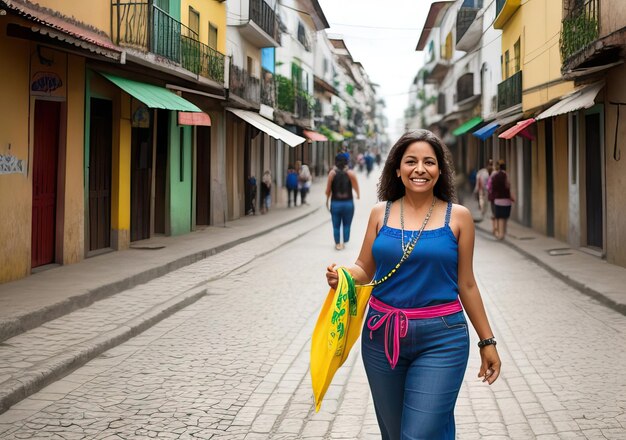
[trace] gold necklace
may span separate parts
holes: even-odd
[[[404,240],[404,216],[403,203],[404,195],[400,200],[400,212],[401,234],[401,243],[402,249],[404,254],[406,254],[413,240],[413,233],[411,233],[411,238],[405,247]],[[427,213],[419,231],[417,237],[415,241],[417,241],[420,237],[431,216],[434,207],[436,203],[436,197],[433,197],[433,200],[428,212]]]

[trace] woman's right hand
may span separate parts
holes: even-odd
[[[336,289],[338,284],[338,275],[335,262],[333,263],[327,267],[326,276],[328,285],[333,289]]]

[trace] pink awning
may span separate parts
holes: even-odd
[[[311,141],[328,141],[328,138],[322,134],[314,131],[308,130],[303,130],[304,136]]]
[[[527,128],[535,122],[534,118],[524,120],[520,121],[515,125],[500,134],[498,137],[504,139],[510,139],[517,135],[520,135],[532,141],[534,138]]]
[[[211,120],[208,114],[201,112],[186,112],[178,111],[178,124],[181,125],[209,126],[211,126]]]

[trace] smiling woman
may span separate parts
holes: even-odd
[[[377,283],[373,288],[362,336],[362,355],[383,439],[426,438],[455,439],[454,408],[467,364],[469,352],[468,327],[463,308],[467,313],[480,339],[481,364],[478,376],[491,385],[499,376],[501,363],[495,347],[495,342],[473,273],[474,224],[470,212],[464,207],[453,203],[455,196],[450,154],[441,140],[427,130],[417,130],[403,135],[391,150],[382,172],[378,194],[383,202],[373,207],[358,260],[348,271],[356,284],[366,284],[385,277],[391,270],[396,274],[384,283]],[[335,265],[331,263],[326,272],[329,287],[337,288],[338,277]]]

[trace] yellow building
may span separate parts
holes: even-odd
[[[4,80],[0,93],[11,108],[0,121],[0,159],[4,165],[0,174],[0,283],[28,276],[33,269],[51,264],[68,264],[107,251],[127,248],[131,242],[158,234],[180,234],[194,229],[197,224],[211,224],[224,218],[220,186],[212,184],[222,178],[224,155],[224,71],[226,36],[226,4],[218,1],[157,0],[153,3],[125,3],[40,0],[38,4],[26,1],[6,3],[0,16],[0,50],[7,61],[0,68]]]
[[[494,27],[502,30],[502,62],[503,82],[499,87],[498,104],[507,107],[518,106],[527,122],[525,129],[505,142],[506,155],[512,180],[523,197],[519,198],[513,215],[520,221],[550,236],[566,241],[568,234],[568,215],[567,158],[568,144],[566,115],[542,119],[535,124],[529,119],[538,115],[546,108],[574,89],[573,82],[564,79],[561,74],[560,36],[562,5],[560,1],[506,0],[498,3]]]
[[[0,155],[10,166],[4,167],[0,175],[0,283],[27,276],[33,269],[50,264],[66,264],[78,261],[84,257],[84,203],[83,176],[85,73],[86,57],[94,57],[119,62],[122,52],[98,32],[88,29],[79,35],[71,23],[46,13],[42,7],[25,2],[3,7],[5,14],[0,17],[0,49],[5,61],[0,68],[3,80],[0,90],[5,110],[0,121]],[[75,5],[84,4],[76,0]]]

